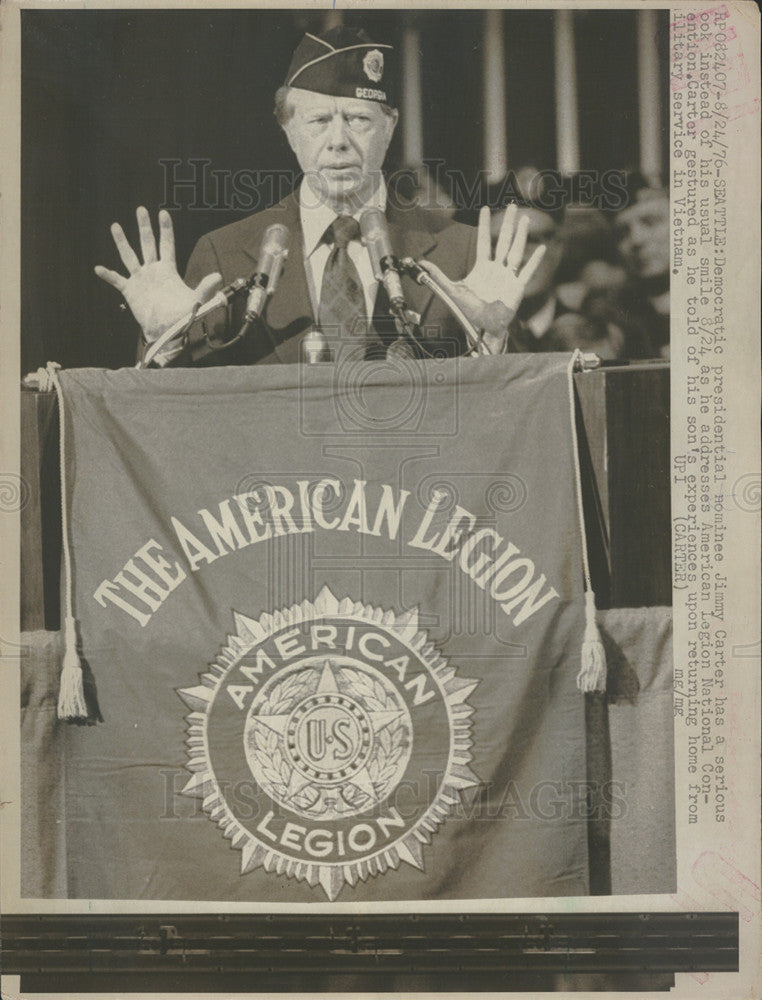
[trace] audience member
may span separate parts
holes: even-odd
[[[629,173],[627,204],[615,215],[614,233],[621,260],[627,273],[627,281],[616,297],[612,318],[624,331],[626,356],[630,358],[669,358],[670,322],[670,272],[669,195],[666,189],[649,184],[638,172]]]

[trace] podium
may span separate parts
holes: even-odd
[[[541,636],[533,646],[529,634],[488,632],[486,614],[455,620],[447,617],[451,613],[450,593],[459,599],[468,611],[463,588],[450,590],[442,583],[430,588],[431,601],[415,590],[431,568],[394,548],[384,562],[382,547],[369,553],[381,561],[370,570],[387,574],[406,572],[405,584],[398,589],[400,608],[422,609],[427,617],[425,627],[456,621],[447,636],[447,654],[464,676],[480,678],[473,684],[474,716],[484,726],[473,752],[484,756],[476,773],[492,787],[492,782],[521,781],[538,788],[535,778],[538,773],[546,784],[560,771],[577,788],[585,787],[584,815],[563,817],[568,842],[563,843],[564,857],[573,849],[581,858],[572,875],[594,896],[674,891],[674,760],[672,746],[672,708],[671,615],[668,606],[670,589],[670,518],[669,517],[669,379],[667,365],[632,365],[620,369],[601,369],[575,375],[581,465],[585,476],[584,504],[599,609],[598,620],[608,666],[608,693],[583,695],[572,686],[580,661],[577,642],[564,638],[564,621],[554,621],[551,642],[564,649],[564,683],[570,684],[562,715],[541,679],[549,663],[558,662],[553,646],[545,646]],[[107,749],[117,759],[131,760],[137,746],[139,759],[162,761],[167,747],[178,749],[170,740],[177,729],[177,716],[183,710],[175,702],[179,690],[192,701],[187,705],[197,715],[194,699],[207,688],[186,689],[184,679],[192,673],[195,656],[182,646],[199,642],[193,629],[198,622],[203,622],[202,641],[204,658],[218,640],[217,612],[205,608],[224,608],[220,620],[227,628],[227,609],[234,608],[235,635],[229,634],[217,660],[209,667],[225,674],[221,684],[219,714],[204,716],[210,735],[203,744],[215,747],[214,767],[240,740],[221,725],[217,732],[218,718],[228,726],[238,725],[248,689],[229,672],[239,669],[238,652],[251,657],[254,645],[272,641],[267,628],[296,628],[293,620],[284,616],[296,608],[304,617],[297,620],[330,622],[320,628],[335,628],[330,616],[339,614],[337,597],[321,593],[291,606],[280,590],[280,571],[286,560],[289,568],[301,551],[292,546],[288,536],[280,541],[272,563],[265,564],[267,545],[244,555],[259,563],[240,562],[236,571],[236,521],[221,522],[227,507],[213,505],[224,491],[215,484],[230,481],[213,473],[226,473],[229,454],[217,458],[220,422],[206,419],[203,455],[212,456],[211,474],[198,476],[207,466],[194,466],[188,474],[194,484],[206,483],[210,491],[185,497],[187,482],[166,472],[166,461],[175,461],[169,450],[185,457],[185,451],[178,446],[182,431],[154,440],[153,465],[145,463],[141,488],[149,497],[161,497],[165,512],[179,512],[179,529],[186,523],[192,532],[194,523],[187,511],[212,512],[219,518],[219,531],[228,530],[229,580],[225,574],[206,574],[212,586],[230,588],[216,593],[213,600],[193,599],[190,586],[180,593],[189,595],[186,612],[177,601],[172,614],[148,626],[157,629],[164,621],[172,631],[160,636],[161,668],[164,672],[158,682],[154,679],[154,658],[145,652],[156,640],[148,630],[142,633],[130,622],[129,641],[91,641],[94,655],[85,662],[104,710],[101,718],[92,717],[105,724],[87,727],[48,725],[52,719],[50,705],[59,679],[62,638],[53,631],[58,624],[58,580],[60,571],[60,499],[57,485],[58,434],[56,396],[23,393],[24,473],[32,488],[33,499],[23,511],[23,624],[32,653],[22,665],[22,703],[26,710],[21,731],[26,763],[21,770],[27,835],[40,845],[39,854],[50,857],[50,872],[27,865],[22,878],[29,894],[49,896],[56,878],[65,882],[59,893],[76,899],[92,897],[90,878],[95,879],[99,887],[114,869],[111,852],[118,852],[107,831],[114,829],[95,820],[86,822],[93,858],[100,859],[102,873],[70,861],[67,844],[51,844],[51,830],[57,830],[55,808],[39,789],[60,788],[62,800],[68,791],[86,801],[80,783],[89,781],[87,768],[73,767],[65,771],[77,759],[99,760]],[[522,541],[521,533],[513,534],[520,527],[535,533],[525,551],[543,553],[542,569],[557,553],[565,551],[567,539],[578,546],[576,502],[570,489],[572,463],[570,453],[569,403],[563,357],[552,359],[552,391],[538,392],[538,361],[518,359],[532,377],[498,383],[494,368],[479,370],[479,360],[467,372],[449,369],[451,382],[469,388],[468,404],[462,407],[463,423],[444,426],[452,411],[450,397],[440,397],[435,425],[444,443],[437,455],[437,465],[400,480],[398,486],[456,480],[459,468],[464,492],[454,494],[463,509],[475,511],[484,519],[489,495],[479,478],[493,463],[513,476],[512,481],[524,485],[532,503],[512,505],[515,497],[508,497],[495,521],[499,536]],[[330,448],[313,464],[314,439],[330,427],[343,448],[348,431],[340,419],[346,412],[331,414],[315,409],[304,411],[324,418],[298,425],[301,431],[296,461],[291,456],[282,461],[275,437],[265,435],[248,451],[248,438],[238,434],[238,427],[261,427],[254,419],[262,407],[278,406],[272,416],[272,428],[292,419],[292,397],[286,398],[283,385],[291,392],[300,373],[273,370],[247,373],[215,372],[210,399],[229,396],[226,378],[238,384],[240,393],[229,413],[230,440],[233,454],[231,484],[225,488],[237,493],[269,468],[276,483],[299,467],[307,479],[325,476],[335,469],[330,463],[338,461]],[[156,412],[150,409],[161,395],[162,378],[164,394],[184,397],[195,405],[197,386],[194,372],[166,373],[154,382],[149,374],[135,373],[140,377],[133,383],[129,373],[116,373],[122,389],[109,397],[99,386],[88,398],[96,401],[84,420],[80,411],[79,435],[88,434],[81,455],[99,455],[102,432],[111,417],[124,419],[125,407],[129,420],[139,420],[139,434],[128,421],[133,446],[129,454],[145,454],[141,445],[156,424]],[[105,485],[102,466],[75,459],[74,466],[78,472],[73,537],[81,543],[78,551],[98,556],[102,551],[85,532],[91,531],[99,504],[92,504],[89,497]],[[344,550],[314,549],[321,585],[328,590],[332,584],[342,600],[369,600],[362,588],[353,584],[355,549],[345,546]],[[109,795],[116,803],[139,801],[158,787],[156,774],[146,777],[128,766],[119,771],[124,788],[111,785],[86,786],[102,802],[102,816],[111,816]],[[220,898],[237,900],[239,874],[226,856],[215,855],[211,863],[229,880],[221,890],[215,877],[207,887],[196,888],[199,900],[220,891]],[[306,406],[333,406],[334,395],[327,391],[332,385],[327,371],[304,369]],[[113,509],[138,510],[136,488],[125,489],[128,463],[117,463],[110,497],[120,499]],[[386,621],[387,613],[396,627],[395,612],[381,610],[393,604],[386,596],[374,597],[391,576],[377,577],[368,591],[372,604],[366,608],[374,623]],[[399,533],[410,547],[415,526],[415,539],[436,537],[423,530],[422,508],[432,501],[408,492],[420,504],[420,511],[410,504],[412,520]],[[501,843],[492,856],[501,877],[519,879],[535,868],[517,864],[513,870],[504,867],[504,859],[511,852]],[[125,691],[143,699],[125,713],[131,721],[150,717],[151,723],[137,737],[132,726],[121,725]],[[378,484],[395,481],[387,470],[399,461],[398,449],[387,448],[378,465]],[[626,788],[628,808],[618,815],[601,796],[609,788]],[[574,600],[573,587],[581,585],[581,561],[577,547],[564,579]],[[406,680],[414,708],[423,708],[428,697],[425,678],[420,684],[414,678]],[[527,717],[537,712],[537,727],[541,726],[539,705],[548,713],[554,712],[541,737],[524,728]],[[524,654],[531,665],[532,696],[523,697],[515,679],[524,667]],[[133,540],[126,543],[125,553],[144,551],[137,544],[144,540],[142,519],[129,525]],[[120,876],[127,888],[124,898],[133,898],[139,866],[126,866]],[[114,373],[71,372],[72,381],[109,382]],[[257,794],[269,794],[267,773],[260,781],[258,769],[264,767],[259,756],[249,767],[256,780]],[[299,665],[282,665],[283,682],[274,674],[264,684],[284,684]],[[104,569],[100,565],[81,591],[85,596],[95,593],[92,582],[104,579]],[[530,750],[545,755],[537,758],[536,772],[522,774],[523,760],[530,760]],[[495,413],[502,412],[507,434],[501,442],[492,419]],[[291,702],[277,713],[262,713],[268,720],[284,718],[295,709]],[[445,727],[431,726],[416,731],[435,741]],[[324,509],[320,499],[313,513],[336,515],[335,524],[321,524],[326,530],[337,526],[338,512]],[[300,712],[302,702],[314,696],[308,693],[288,694]],[[417,425],[409,438],[420,450],[431,445],[423,444]],[[147,825],[154,822],[151,809],[141,808],[136,812]],[[485,465],[473,460],[473,448],[484,445]],[[386,673],[403,669],[401,656],[391,659]],[[540,841],[534,835],[526,839],[528,857]],[[558,866],[537,867],[537,882]],[[514,635],[526,643],[523,652],[513,643],[502,640]],[[247,660],[243,678],[260,677]],[[169,866],[163,876],[170,880],[183,876]],[[152,504],[140,512],[139,518],[156,516]],[[492,399],[484,393],[497,387],[506,395]],[[485,833],[507,835],[508,827],[492,827]],[[365,699],[361,676],[350,681]],[[494,761],[486,757],[503,740],[507,747],[494,755]],[[186,442],[199,431],[195,422],[186,430]],[[205,828],[194,827],[193,834],[206,842]],[[507,891],[505,899],[526,896],[528,892]],[[79,607],[91,614],[90,628],[99,612],[88,611],[85,601]],[[334,688],[324,687],[320,696],[335,697]],[[293,508],[301,526],[305,508]],[[360,450],[361,435],[346,447]],[[265,608],[261,621],[249,617]],[[265,879],[271,871],[255,872],[255,877]],[[197,773],[195,756],[187,770]],[[475,866],[471,875],[480,878],[482,869]],[[116,530],[106,531],[103,537],[116,538]],[[557,892],[539,891],[534,894],[550,896]],[[531,421],[523,424],[524,414],[531,413]],[[581,634],[581,615],[574,627]],[[326,571],[330,555],[338,556]],[[143,393],[135,407],[135,391]],[[490,640],[483,653],[478,644]],[[147,739],[157,743],[146,751]],[[459,729],[453,739],[465,739]],[[169,892],[165,898],[185,898]],[[278,728],[271,729],[278,745]],[[258,899],[263,889],[251,890]],[[176,411],[164,408],[163,417]],[[180,826],[170,832],[180,837]],[[307,595],[317,591],[305,585]],[[189,850],[186,839],[180,852]],[[120,651],[126,651],[127,659],[120,659]],[[261,532],[255,541],[266,541]],[[323,672],[334,668],[323,663]],[[414,705],[417,691],[421,705]],[[500,365],[509,365],[509,359],[502,359]],[[120,531],[125,519],[117,519]],[[352,644],[357,626],[352,625]],[[290,531],[298,540],[299,530]],[[83,627],[83,635],[94,635]],[[284,646],[286,656],[293,647]],[[540,821],[533,813],[530,822]],[[136,644],[145,643],[141,653]],[[532,477],[539,476],[539,488]],[[310,601],[324,601],[320,607]],[[35,803],[44,802],[35,812]],[[432,743],[435,753],[440,744]]]
[[[580,448],[589,461],[585,481],[585,502],[594,584],[599,608],[671,606],[670,460],[669,447],[669,364],[660,362],[599,369],[574,375],[580,410]],[[21,394],[21,474],[29,487],[29,500],[21,512],[21,631],[56,630],[60,625],[59,592],[61,542],[57,396],[25,390]]]

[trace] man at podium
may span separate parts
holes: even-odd
[[[305,335],[315,330],[329,343],[336,339],[368,359],[383,356],[392,344],[401,345],[408,356],[457,356],[472,349],[451,309],[426,286],[392,267],[382,273],[368,251],[368,235],[360,221],[371,219],[385,259],[408,258],[440,286],[477,332],[483,354],[518,350],[510,330],[525,289],[543,254],[542,246],[523,264],[527,223],[516,223],[515,208],[507,211],[493,257],[487,208],[483,208],[476,231],[413,205],[395,205],[389,197],[381,169],[398,119],[392,92],[394,74],[392,46],[371,39],[364,31],[338,26],[320,37],[307,33],[294,53],[284,84],[276,93],[275,112],[304,176],[298,188],[275,206],[204,236],[193,249],[184,282],[177,271],[170,213],[160,211],[158,247],[147,209],[137,208],[141,257],[132,248],[118,222],[110,228],[127,276],[99,265],[94,272],[119,291],[143,330],[143,347],[158,365],[289,363],[301,360]],[[228,286],[253,274],[259,293],[256,309]],[[226,297],[202,318],[189,319],[225,285]],[[279,272],[277,287],[268,289],[264,262],[276,261]],[[151,344],[177,329],[158,350],[150,351]],[[397,309],[398,322],[390,315],[390,304]]]

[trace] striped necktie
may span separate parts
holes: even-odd
[[[319,324],[324,334],[345,340],[351,338],[364,345],[367,334],[367,325],[365,299],[360,276],[347,250],[350,240],[359,239],[360,229],[357,220],[349,216],[341,215],[336,218],[326,231],[324,241],[333,245],[324,270],[319,305]]]

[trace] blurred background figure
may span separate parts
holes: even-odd
[[[518,313],[522,326],[521,334],[513,338],[520,341],[521,349],[528,352],[555,350],[553,339],[548,336],[554,322],[567,308],[557,297],[558,272],[563,258],[563,244],[560,230],[563,215],[555,206],[555,201],[546,189],[540,171],[528,166],[515,171],[515,196],[508,199],[519,205],[519,217],[525,217],[529,223],[524,263],[539,245],[545,245],[546,251],[541,263],[528,285]],[[491,232],[494,250],[507,205],[492,213]]]
[[[648,180],[637,170],[620,171],[625,184],[620,206],[607,213],[591,204],[580,204],[567,195],[558,199],[542,187],[542,178],[550,174],[525,167],[516,172],[519,211],[529,219],[528,254],[541,242],[549,249],[529,287],[518,314],[524,326],[522,348],[527,351],[568,351],[576,348],[598,354],[602,360],[669,358],[670,295],[669,192],[656,181]],[[505,211],[503,207],[493,214],[493,241]]]
[[[592,205],[572,201],[564,213],[563,238],[564,255],[559,274],[559,293],[570,308],[579,309],[587,293],[591,291],[602,292],[617,292],[626,281],[626,273],[619,258],[614,241],[611,224],[602,211]]]
[[[530,167],[522,167],[516,173],[516,191],[520,212],[529,222],[526,258],[540,243],[546,246],[546,254],[528,287],[518,314],[523,326],[522,348],[529,352],[584,350],[596,353],[604,360],[618,359],[625,355],[625,335],[617,321],[616,299],[627,280],[624,268],[618,263],[610,225],[599,210],[580,204],[567,204],[568,198],[548,189],[543,180],[552,174]],[[504,208],[493,213],[492,230],[494,243],[504,214]]]
[[[599,209],[584,204],[571,204],[566,210],[561,234],[564,252],[559,274],[558,296],[569,311],[558,318],[551,331],[554,338],[554,349],[566,351],[576,349],[594,352],[603,360],[621,359],[626,356],[624,332],[617,321],[617,297],[627,281],[626,271],[618,260],[610,223]]]
[[[615,214],[614,234],[619,255],[628,278],[616,298],[615,318],[624,331],[626,355],[631,358],[669,358],[670,282],[669,194],[666,188],[648,182],[638,171],[630,171],[628,177],[626,205]]]
[[[455,215],[457,207],[452,198],[437,180],[435,174],[425,165],[404,167],[392,175],[388,188],[388,198],[396,207],[403,208],[417,207],[440,214],[446,218],[451,218]]]

